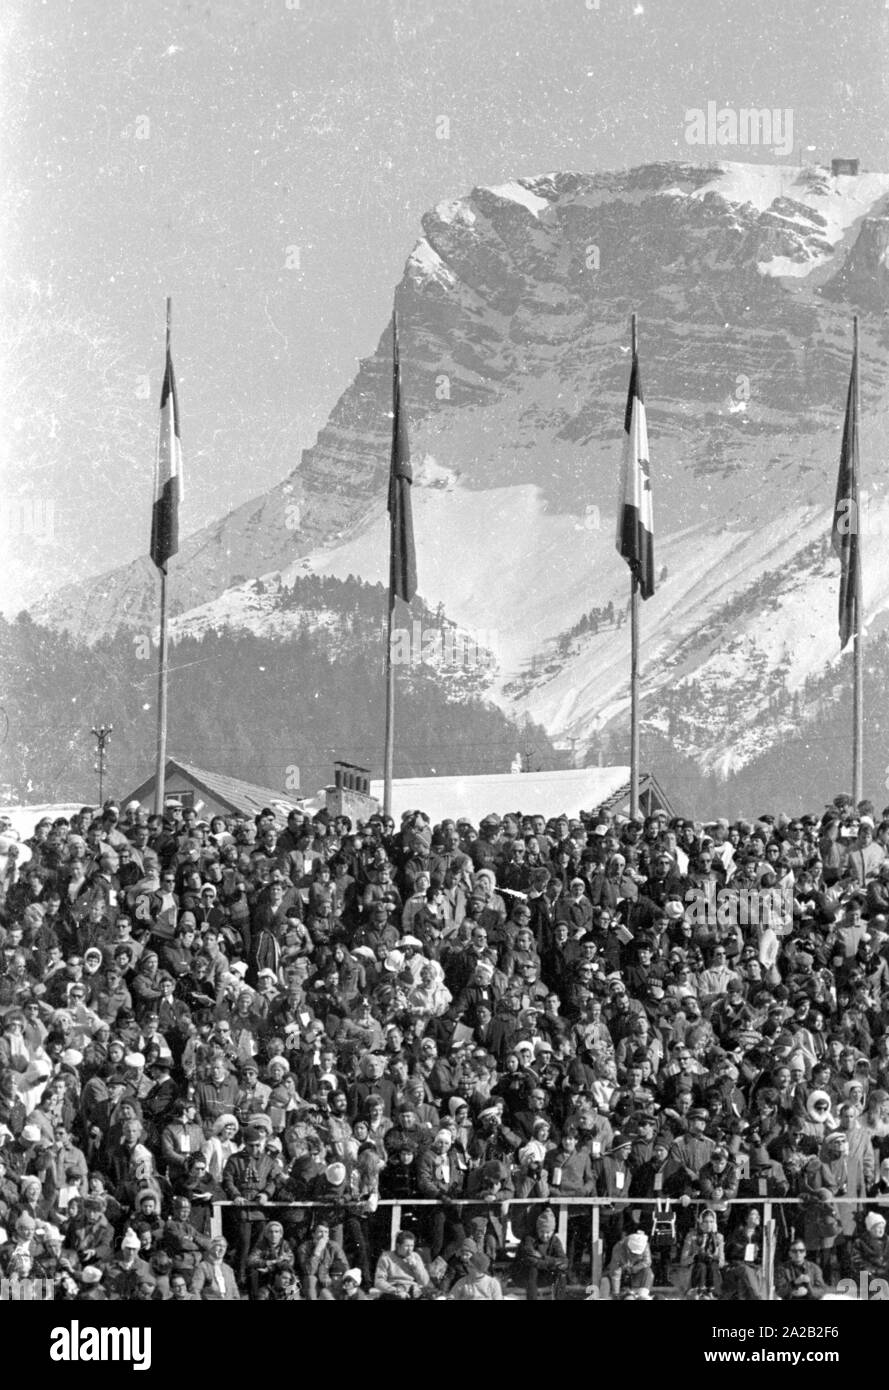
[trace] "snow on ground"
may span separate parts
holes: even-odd
[[[533,484],[473,491],[431,457],[422,465],[431,486],[415,486],[412,497],[421,596],[432,607],[441,602],[449,618],[495,654],[501,669],[489,693],[501,704],[539,720],[551,733],[587,739],[596,728],[625,709],[628,697],[628,630],[604,629],[594,640],[579,639],[580,652],[558,663],[560,669],[513,702],[503,691],[532,655],[541,656],[550,640],[595,606],[627,605],[627,569],[616,553],[610,517],[591,530],[583,518],[547,510],[541,491]],[[791,692],[839,658],[837,618],[838,563],[829,562],[815,572],[799,570],[796,558],[801,548],[830,533],[830,508],[797,507],[767,519],[751,516],[746,529],[697,525],[657,536],[657,566],[667,566],[668,578],[641,608],[641,671],[648,692],[680,681],[702,658],[699,646],[692,657],[680,651],[681,644],[700,632],[715,648],[695,670],[697,680],[729,691],[748,671],[752,655],[760,655],[768,671],[786,662],[787,686]],[[387,581],[388,515],[382,500],[349,535],[280,572],[262,577],[270,590],[310,572],[383,583]],[[272,600],[246,584],[174,621],[174,631],[195,634],[225,625],[284,637],[292,627],[293,614],[268,612]],[[884,621],[889,605],[889,498],[873,499],[867,515],[864,551],[866,607],[871,619]],[[732,647],[727,651],[721,629],[707,626],[717,611],[756,582],[767,571],[784,576],[778,609],[767,605],[732,619]],[[318,621],[337,621],[332,612]]]
[[[456,283],[456,278],[439,255],[424,237],[415,246],[408,260],[408,267],[416,266],[424,277],[436,279],[449,288],[453,287]]]
[[[502,185],[489,187],[488,191],[503,199],[516,202],[524,206],[536,217],[551,205],[549,201],[535,194],[522,183],[518,181],[510,181]]]
[[[701,199],[713,191],[737,205],[752,204],[760,213],[770,210],[775,201],[785,199],[810,209],[824,219],[824,224],[808,224],[804,217],[788,221],[788,228],[800,235],[801,258],[778,256],[759,264],[760,271],[766,276],[801,278],[830,260],[832,254],[816,247],[807,249],[803,237],[814,236],[836,249],[862,218],[875,210],[875,206],[889,194],[889,174],[866,172],[855,175],[832,176],[826,168],[798,167],[764,164],[726,163],[715,178],[689,195],[693,199]]]
[[[855,222],[868,213],[879,200],[889,194],[889,173],[865,172],[855,175],[833,177],[826,169],[765,164],[725,163],[715,178],[688,196],[698,200],[715,191],[731,202],[739,204],[752,203],[760,213],[768,210],[776,199],[785,198],[810,208],[826,219],[826,225],[817,232],[833,244],[838,243]]]
[[[804,259],[796,259],[784,256],[777,256],[766,262],[758,262],[758,269],[764,275],[775,278],[779,277],[802,278],[831,258],[827,254],[815,255],[807,251]]]
[[[456,471],[441,464],[431,454],[426,453],[420,461],[413,465],[414,486],[451,490],[459,485],[459,476]]]
[[[622,567],[610,533],[584,531],[581,517],[547,512],[541,490],[532,484],[486,490],[415,488],[412,497],[416,549],[421,560],[418,590],[428,605],[444,604],[447,615],[470,633],[488,637],[505,669],[514,670],[553,633],[575,621],[592,604],[593,560],[610,552],[608,564],[616,581]],[[370,582],[388,582],[388,514],[382,502],[341,545],[317,552],[281,573],[286,585],[290,575],[311,572],[344,578],[353,573]],[[583,562],[584,552],[589,558],[589,570]]]
[[[169,622],[172,639],[179,640],[185,637],[200,638],[210,632],[223,629],[246,630],[263,637],[285,638],[291,635],[295,625],[302,618],[299,610],[275,610],[276,591],[258,595],[253,587],[253,580],[243,585],[227,590],[216,599],[188,611]],[[335,611],[323,610],[312,610],[313,628],[327,627],[335,631],[341,619]],[[277,584],[278,572],[263,577],[266,582]]]
[[[731,692],[750,672],[751,655],[760,653],[769,672],[787,661],[787,690],[800,690],[807,678],[840,661],[837,614],[839,563],[830,561],[814,571],[799,569],[794,558],[802,547],[830,533],[831,508],[792,509],[770,524],[748,532],[711,533],[705,527],[658,541],[658,565],[665,560],[670,577],[641,608],[640,658],[643,686],[649,692],[674,684],[685,675],[684,662],[676,659],[680,642],[699,631],[715,644],[715,652],[694,669],[695,680]],[[519,711],[527,711],[547,728],[582,738],[628,707],[627,629],[604,631],[544,685],[539,686],[518,702]],[[889,609],[889,549],[881,539],[889,533],[889,499],[871,503],[863,547],[864,600],[870,626],[882,627]],[[732,650],[725,649],[719,629],[708,630],[708,617],[768,571],[783,572],[790,587],[780,594],[777,610],[770,605],[732,619]],[[755,730],[758,717],[756,707],[750,707],[748,723]]]
[[[434,208],[434,216],[444,223],[450,223],[454,222],[469,226],[473,225],[476,221],[476,215],[468,205],[467,200],[463,198],[457,198],[442,201]]]
[[[603,576],[610,575],[616,593],[626,571],[615,551],[611,519],[603,519],[598,529],[589,530],[589,518],[548,511],[541,490],[533,484],[473,491],[463,486],[456,473],[427,455],[417,467],[412,503],[421,597],[432,607],[442,603],[448,618],[495,653],[504,672],[511,674],[553,634],[575,622],[603,593]],[[311,572],[344,579],[353,574],[370,583],[388,583],[389,517],[382,498],[340,542],[318,550],[284,569],[260,576],[269,593],[256,593],[252,579],[171,621],[172,636],[196,636],[225,626],[280,637],[292,630],[294,613],[270,611],[276,589],[290,587],[297,577]]]

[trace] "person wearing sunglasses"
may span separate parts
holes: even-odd
[[[805,1243],[800,1239],[795,1237],[790,1246],[787,1260],[778,1264],[775,1270],[775,1291],[778,1298],[783,1301],[819,1301],[827,1291],[820,1265],[808,1257]]]

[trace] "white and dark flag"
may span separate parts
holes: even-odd
[[[169,340],[167,344],[165,371],[160,404],[160,420],[155,471],[155,484],[151,531],[150,556],[156,566],[165,572],[169,558],[178,552],[178,514],[183,492],[182,466],[178,403]]]
[[[639,370],[638,355],[634,352],[624,426],[625,433],[620,495],[618,502],[617,529],[617,549],[628,564],[638,583],[641,597],[647,600],[654,592],[653,510],[646,417]]]

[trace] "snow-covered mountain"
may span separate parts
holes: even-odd
[[[415,465],[414,506],[420,593],[499,658],[494,698],[543,722],[550,733],[592,748],[601,730],[626,717],[627,638],[612,621],[571,636],[589,610],[625,607],[629,577],[614,548],[614,513],[628,364],[628,318],[636,310],[652,455],[658,569],[667,573],[642,613],[644,716],[705,766],[729,771],[778,743],[805,715],[804,684],[840,660],[836,627],[837,564],[827,546],[850,358],[852,313],[861,314],[863,484],[869,495],[864,551],[866,600],[872,629],[885,625],[889,601],[889,492],[882,478],[887,440],[889,174],[832,175],[821,167],[665,164],[596,175],[562,173],[480,189],[429,212],[397,293],[403,375]],[[385,579],[391,347],[387,329],[311,447],[281,485],[185,540],[170,583],[178,630],[193,633],[227,625],[286,633],[271,595],[257,595],[251,580],[261,575],[271,591],[301,572]],[[90,640],[123,624],[148,633],[155,620],[156,577],[147,559],[55,593],[34,615]]]

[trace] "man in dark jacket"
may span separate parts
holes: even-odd
[[[262,1206],[275,1195],[277,1180],[274,1159],[264,1151],[264,1135],[261,1129],[250,1125],[244,1133],[244,1149],[229,1158],[222,1173],[222,1184],[226,1197],[238,1205],[234,1259],[239,1284],[245,1280],[247,1257],[265,1222]]]
[[[210,1238],[201,1234],[191,1222],[191,1202],[185,1195],[173,1197],[171,1217],[165,1223],[160,1245],[171,1256],[173,1273],[184,1273],[189,1283],[204,1253],[209,1250]]]
[[[762,1276],[752,1263],[745,1260],[745,1246],[741,1244],[731,1244],[727,1250],[727,1264],[722,1273],[721,1287],[717,1301],[765,1301]]]
[[[826,1287],[821,1270],[817,1264],[808,1259],[805,1243],[799,1238],[795,1238],[790,1246],[788,1261],[777,1266],[775,1273],[775,1291],[779,1299],[786,1301],[818,1301],[825,1295]]]
[[[541,1289],[550,1289],[552,1300],[557,1301],[564,1299],[568,1262],[563,1246],[556,1234],[556,1221],[551,1209],[545,1208],[537,1218],[535,1231],[525,1236],[518,1254],[517,1265],[523,1275],[526,1289],[526,1300],[531,1301],[539,1299]]]

